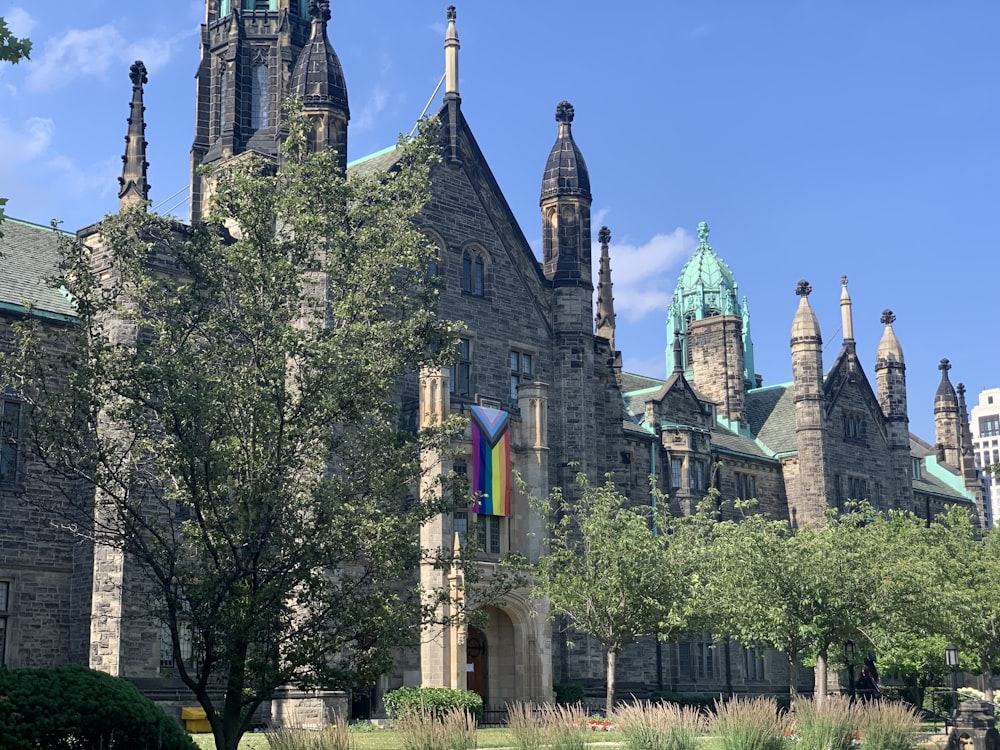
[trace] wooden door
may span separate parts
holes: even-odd
[[[466,667],[467,689],[480,695],[483,699],[484,706],[487,702],[487,641],[484,633],[476,628],[469,626],[466,645],[467,659]]]

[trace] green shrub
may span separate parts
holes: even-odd
[[[566,704],[573,705],[585,702],[585,693],[582,685],[571,683],[560,683],[553,686],[556,704]]]
[[[78,750],[195,750],[195,746],[180,725],[125,680],[79,666],[67,666],[49,669],[0,669],[0,746],[6,750],[26,750],[70,746]]]
[[[455,690],[447,688],[403,687],[386,693],[384,697],[385,708],[391,718],[398,718],[411,711],[423,710],[440,717],[452,709],[459,709],[468,712],[478,721],[482,720],[483,706],[482,697],[474,692],[466,690]]]
[[[656,702],[669,703],[674,704],[680,707],[688,707],[707,710],[713,708],[719,698],[708,697],[700,695],[691,695],[666,691],[657,691],[652,694],[652,700]]]

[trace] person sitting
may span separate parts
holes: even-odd
[[[883,693],[878,671],[875,665],[875,655],[869,654],[865,657],[864,666],[857,684],[858,691],[863,699],[868,699],[881,697]]]

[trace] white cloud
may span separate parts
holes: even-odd
[[[192,30],[167,38],[151,37],[129,43],[115,26],[107,24],[93,29],[71,29],[60,37],[47,40],[28,71],[27,82],[29,87],[38,90],[51,90],[67,85],[77,78],[87,76],[102,76],[112,69],[121,69],[138,59],[143,60],[149,72],[153,73],[168,62],[182,40],[191,35]]]
[[[370,129],[374,124],[378,116],[385,108],[388,102],[388,91],[381,86],[376,86],[371,92],[367,101],[359,114],[352,118],[351,124],[351,128],[361,131]]]
[[[3,17],[9,29],[15,37],[26,37],[30,35],[38,23],[35,20],[27,11],[19,7],[15,6],[8,9]]]
[[[676,274],[681,262],[689,256],[696,246],[695,238],[683,228],[678,227],[669,234],[658,234],[640,246],[627,242],[615,243],[613,239],[609,247],[611,265],[615,311],[618,316],[632,323],[638,322],[652,312],[664,317],[676,283]],[[598,278],[600,257],[599,248],[595,247],[593,252],[594,280]]]
[[[5,169],[15,165],[25,164],[34,160],[47,150],[52,141],[56,126],[52,120],[44,118],[32,117],[21,125],[13,127],[0,118],[0,169]]]

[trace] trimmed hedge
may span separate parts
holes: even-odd
[[[0,746],[6,750],[33,750],[70,746],[77,750],[197,750],[195,745],[176,721],[169,717],[130,683],[120,678],[79,666],[66,666],[48,669],[0,669]]]
[[[553,686],[556,704],[566,704],[570,705],[583,704],[585,701],[585,692],[582,685],[571,683],[558,683]]]
[[[437,716],[441,716],[451,709],[462,709],[473,715],[479,721],[483,718],[483,698],[473,691],[444,688],[418,687],[403,687],[386,693],[384,697],[384,705],[390,717],[397,718],[410,711],[424,709]]]

